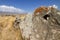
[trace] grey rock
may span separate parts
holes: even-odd
[[[38,40],[60,40],[60,15],[56,13],[58,12],[55,8],[55,11],[52,11],[48,14],[46,14],[42,16],[37,16],[33,18],[33,25],[34,29],[36,29],[38,31],[37,34],[39,34],[39,36]],[[35,34],[36,36],[36,32]],[[47,18],[48,18],[48,19],[47,20]]]
[[[60,40],[60,11],[57,10],[57,9],[52,10],[48,14],[45,13],[45,15],[43,10],[43,15],[37,15],[37,16],[29,15],[27,14],[26,19],[20,23],[20,27],[22,31],[23,28],[22,35],[23,35],[24,40]],[[59,14],[58,14],[59,11]],[[25,35],[25,34],[27,34]],[[30,33],[29,33],[30,32]],[[27,35],[27,36],[26,36]]]

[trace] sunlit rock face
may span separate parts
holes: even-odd
[[[20,26],[21,31],[23,39],[26,40],[30,40],[30,37],[32,33],[33,28],[32,30],[33,23],[32,25],[32,14],[27,14],[25,18],[23,18],[25,19],[21,21]]]
[[[47,29],[48,24],[47,26],[48,22],[43,16],[33,16],[33,14],[27,14],[25,19],[20,23],[20,27],[23,39],[26,40],[45,40],[47,35],[48,30]]]

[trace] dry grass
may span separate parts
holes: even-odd
[[[21,35],[20,29],[18,29],[14,28],[13,24],[16,18],[17,17],[11,16],[0,16],[0,40],[22,40],[22,36]],[[19,17],[22,19],[23,19],[23,17]]]

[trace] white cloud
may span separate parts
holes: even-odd
[[[48,7],[52,7],[57,9],[59,7],[57,6],[55,4],[53,5]]]
[[[54,5],[53,6],[54,8],[58,8],[58,6]]]
[[[0,5],[0,11],[3,12],[14,12],[21,13],[26,12],[24,10],[17,8],[16,8],[12,6]]]

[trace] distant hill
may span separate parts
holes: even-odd
[[[6,12],[0,12],[0,15],[26,15],[28,13],[18,13]]]

